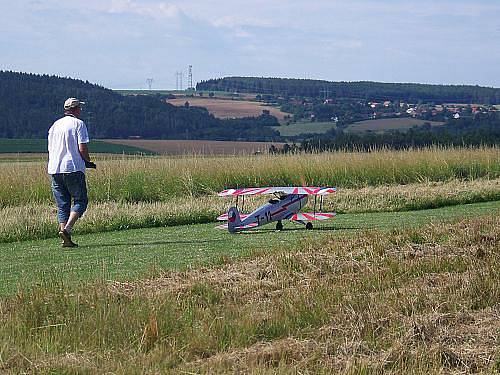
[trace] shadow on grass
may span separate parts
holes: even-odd
[[[315,227],[309,231],[305,227],[287,228],[285,227],[281,230],[277,230],[271,226],[268,228],[250,229],[236,233],[241,235],[246,234],[263,234],[275,232],[297,232],[302,231],[307,233],[311,232],[320,231],[331,231],[350,230],[354,230],[369,229],[369,227],[363,226],[329,226]]]
[[[223,239],[217,239],[213,240],[188,240],[166,241],[155,241],[133,242],[126,242],[106,243],[91,245],[84,244],[75,249],[90,248],[106,247],[129,246],[141,246],[162,245],[166,245],[173,244],[171,245],[190,244],[204,244],[222,242],[226,241]]]

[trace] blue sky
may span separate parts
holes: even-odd
[[[466,84],[500,87],[500,0],[453,1],[449,0],[356,0],[348,1],[326,0],[308,1],[172,0],[77,0],[67,1],[45,0],[0,0],[0,69],[67,76],[87,80],[112,88],[147,88],[146,78],[153,77],[153,89],[176,89],[176,71],[183,71],[186,86],[188,65],[193,65],[193,81],[226,76],[254,76],[322,79],[336,81],[370,81]]]

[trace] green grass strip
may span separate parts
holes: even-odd
[[[385,229],[413,227],[446,220],[453,220],[475,216],[500,214],[500,201],[456,206],[430,210],[404,212],[351,214],[339,215],[336,219],[316,225],[316,230],[306,231],[302,226],[286,223],[284,231],[276,232],[273,225],[266,226],[260,229],[235,235],[214,228],[215,223],[147,229],[139,229],[115,232],[78,235],[77,231],[73,239],[81,245],[77,249],[62,250],[58,240],[54,239],[0,244],[0,295],[7,295],[35,284],[60,281],[65,284],[69,284],[102,280],[117,280],[124,281],[153,275],[165,270],[180,270],[225,262],[229,259],[248,256],[254,252],[267,252],[279,247],[296,248],[303,239],[320,239],[326,236],[337,236],[352,235],[358,231],[373,228]]]

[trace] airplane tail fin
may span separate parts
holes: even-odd
[[[237,208],[235,207],[231,207],[228,211],[228,230],[231,234],[236,232],[236,227],[240,226],[241,224],[241,220],[239,212]]]

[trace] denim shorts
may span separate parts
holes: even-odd
[[[71,211],[78,212],[81,217],[85,211],[88,204],[88,200],[86,182],[84,173],[79,171],[79,172],[55,174],[51,175],[52,179],[52,191],[58,207],[58,223],[67,222]],[[72,198],[73,200],[73,206],[71,207]]]

